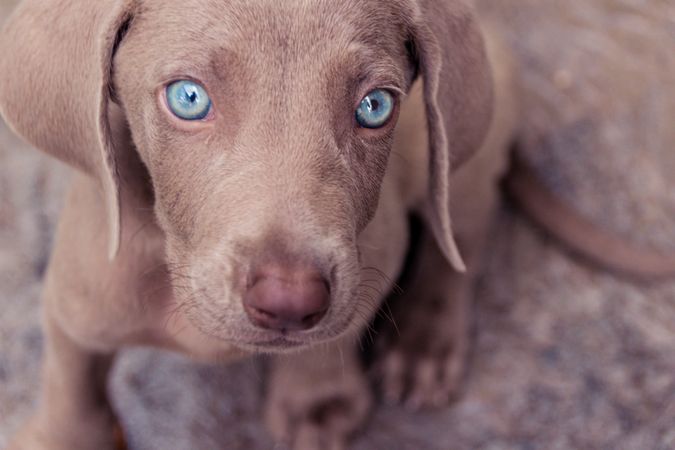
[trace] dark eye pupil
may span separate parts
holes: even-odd
[[[370,97],[366,97],[366,102],[368,109],[370,112],[374,112],[378,110],[380,105],[379,101]]]
[[[191,103],[193,103],[196,101],[197,97],[197,93],[194,91],[190,92],[188,92],[188,98]]]

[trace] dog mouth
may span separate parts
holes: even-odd
[[[271,351],[275,350],[280,351],[299,348],[308,346],[310,343],[291,339],[285,336],[281,336],[270,340],[266,340],[251,342],[247,345],[264,350]]]
[[[239,344],[255,351],[260,351],[270,353],[283,353],[288,351],[299,350],[323,343],[329,342],[342,334],[342,332],[336,332],[334,327],[330,331],[323,329],[318,329],[311,332],[282,331],[266,333],[262,333],[262,335],[254,336],[243,342],[239,340]],[[345,331],[348,327],[339,326],[340,330]]]
[[[300,350],[333,340],[344,332],[348,327],[351,316],[343,317],[336,321],[335,317],[327,317],[311,329],[303,330],[298,330],[291,328],[284,328],[277,330],[267,330],[258,328],[248,323],[247,317],[243,314],[233,318],[231,314],[224,315],[217,309],[208,307],[216,302],[204,301],[199,304],[207,306],[202,308],[194,307],[177,312],[180,316],[184,315],[188,323],[202,334],[216,340],[248,352],[259,353],[287,353]]]
[[[244,341],[239,340],[239,344],[255,351],[260,351],[268,353],[284,353],[290,351],[300,350],[317,345],[330,342],[348,332],[356,323],[357,309],[347,307],[347,312],[343,306],[342,311],[325,318],[317,326],[307,330],[282,329],[278,330],[264,330],[256,329],[253,335],[249,334],[249,338]]]

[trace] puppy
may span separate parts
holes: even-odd
[[[265,417],[275,437],[296,449],[341,448],[366,419],[372,397],[357,355],[359,332],[372,317],[399,274],[409,246],[408,216],[419,215],[428,231],[420,263],[434,280],[451,277],[451,268],[465,270],[450,226],[450,187],[454,172],[480,147],[489,128],[493,106],[492,79],[480,31],[471,8],[460,0],[229,0],[24,0],[7,22],[0,39],[0,111],[10,126],[30,143],[77,169],[62,215],[44,289],[44,326],[46,342],[42,391],[38,410],[9,447],[14,450],[105,450],[114,448],[114,418],[105,395],[105,378],[116,351],[127,345],[153,345],[184,352],[201,359],[222,361],[258,352],[274,354]],[[450,302],[456,290],[441,283],[433,293],[429,289],[409,294]],[[453,341],[463,332],[463,319],[438,339]],[[440,365],[461,361],[462,351],[444,355]],[[468,203],[478,174],[472,172],[464,192]],[[406,368],[397,367],[388,384],[395,385]],[[436,319],[447,327],[453,308]],[[456,375],[439,381],[442,386],[456,382]]]

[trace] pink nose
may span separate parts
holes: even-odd
[[[329,306],[330,300],[329,284],[317,271],[297,268],[289,269],[278,266],[270,266],[259,269],[244,297],[244,308],[251,321],[256,325],[263,328],[282,331],[299,330],[306,330],[315,326],[324,316]]]

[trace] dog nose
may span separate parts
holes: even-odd
[[[330,301],[329,284],[318,271],[303,269],[290,269],[279,267],[267,267],[258,270],[252,282],[244,296],[244,308],[251,321],[256,325],[263,328],[282,331],[301,330],[311,329],[322,319],[328,309]]]

